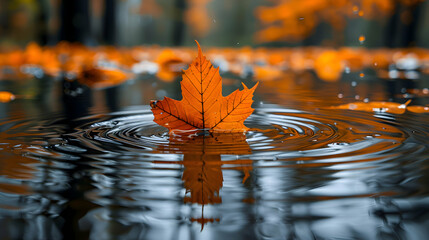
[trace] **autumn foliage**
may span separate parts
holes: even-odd
[[[256,33],[256,40],[262,42],[266,42],[286,40],[293,41],[301,40],[308,36],[322,22],[326,22],[330,24],[334,30],[341,31],[345,28],[346,19],[360,17],[372,19],[391,15],[399,3],[405,6],[414,6],[423,0],[339,0],[335,1],[327,0],[275,0],[271,6],[262,6],[257,8],[255,12],[256,16],[264,27],[260,31]]]
[[[258,84],[250,89],[243,84],[244,89],[241,91],[237,90],[225,98],[222,95],[222,80],[219,74],[219,68],[214,68],[212,64],[203,55],[200,46],[197,41],[198,47],[198,56],[190,65],[188,69],[183,72],[181,84],[181,88],[183,97],[181,101],[176,100],[166,97],[160,101],[152,101],[151,104],[155,122],[167,128],[171,131],[176,130],[190,130],[205,129],[235,132],[242,132],[248,130],[243,121],[254,111],[251,107],[253,94]]]

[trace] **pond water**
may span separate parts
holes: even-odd
[[[429,104],[429,94],[416,94],[416,89],[428,88],[427,76],[414,80],[387,80],[369,76],[361,79],[356,72],[344,75],[340,81],[327,83],[320,80],[311,71],[299,74],[288,75],[273,81],[261,81],[255,93],[254,112],[245,123],[251,130],[245,135],[233,134],[193,137],[169,136],[166,130],[155,123],[149,105],[150,100],[161,99],[165,96],[180,99],[180,78],[168,83],[151,76],[144,76],[115,87],[98,90],[71,82],[46,78],[0,82],[1,87],[27,97],[0,104],[0,225],[0,239],[289,239],[425,239],[429,234],[429,131],[428,114],[405,111],[399,115],[383,111],[371,112],[332,109],[331,107],[356,101],[391,101],[403,103],[412,98],[411,104],[424,105]],[[239,87],[241,81],[252,87],[256,79],[242,79],[226,74],[224,78],[224,95]]]

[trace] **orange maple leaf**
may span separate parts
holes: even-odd
[[[225,97],[222,96],[222,79],[219,73],[219,68],[214,68],[212,64],[203,55],[199,44],[196,40],[198,47],[198,56],[190,65],[188,69],[183,71],[181,85],[183,99],[179,101],[166,97],[160,101],[151,101],[151,105],[154,116],[154,121],[160,125],[168,128],[170,132],[174,130],[194,130],[201,129],[214,131],[243,132],[248,129],[244,124],[244,120],[254,111],[251,107],[253,94],[258,84],[250,89],[245,85],[242,91],[237,90]]]

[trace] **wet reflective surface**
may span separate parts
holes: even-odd
[[[288,74],[277,80],[261,82],[255,93],[255,111],[245,123],[251,130],[246,134],[223,134],[191,137],[169,136],[166,130],[152,121],[153,117],[148,105],[150,100],[167,96],[180,99],[179,80],[167,83],[150,76],[144,76],[112,88],[93,90],[74,82],[43,78],[15,81],[1,81],[0,86],[29,97],[0,105],[1,122],[0,127],[0,207],[1,239],[306,239],[425,239],[429,234],[429,129],[428,114],[407,112],[396,114],[381,111],[367,112],[334,109],[330,107],[360,100],[405,102],[412,98],[412,104],[425,106],[429,101],[427,94],[413,95],[419,88],[423,92],[428,79],[391,81],[372,77],[362,80],[352,73],[343,77],[341,81],[328,83],[317,79],[314,73],[306,72],[300,74]],[[224,95],[239,87],[242,79],[224,75]],[[251,87],[255,79],[244,79]]]

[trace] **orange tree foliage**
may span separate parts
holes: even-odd
[[[300,40],[308,36],[317,25],[323,21],[330,23],[333,28],[337,30],[342,30],[345,26],[345,19],[349,17],[359,17],[372,18],[389,15],[395,10],[395,6],[398,2],[409,7],[423,1],[421,0],[337,0],[333,1],[329,0],[276,0],[274,6],[261,6],[256,9],[256,15],[262,24],[266,26],[263,30],[257,32],[256,39],[261,42],[265,42],[285,40]]]
[[[211,24],[211,20],[210,15],[207,8],[207,4],[213,0],[186,0],[186,8],[184,12],[184,22],[188,25],[191,32],[195,37],[201,37],[206,36],[210,29]],[[163,9],[161,5],[158,4],[156,0],[142,0],[139,9],[136,11],[140,14],[145,15],[150,15],[154,17],[161,17],[163,13]],[[175,7],[173,15],[182,10]]]
[[[154,115],[154,121],[170,130],[193,130],[200,129],[221,130],[235,132],[242,132],[248,130],[243,121],[254,111],[251,107],[253,94],[258,84],[249,90],[243,83],[244,89],[241,91],[237,90],[226,97],[222,97],[222,80],[219,74],[219,68],[214,68],[212,64],[202,54],[200,46],[197,41],[198,49],[198,56],[183,73],[183,79],[181,82],[182,100],[180,101],[165,97],[164,100],[151,102],[152,111]]]
[[[209,17],[209,13],[207,9],[207,4],[212,1],[210,0],[188,0],[187,3],[189,6],[187,10],[185,12],[185,21],[190,27],[192,34],[197,37],[201,37],[207,35],[208,32],[210,28],[211,20]]]

